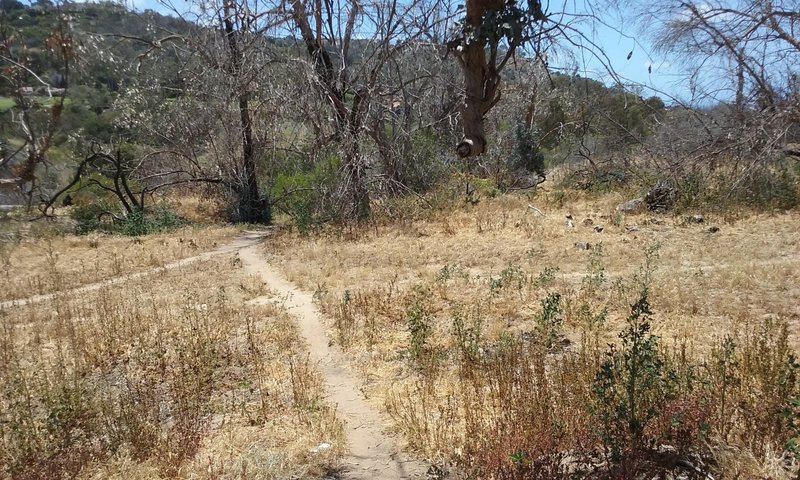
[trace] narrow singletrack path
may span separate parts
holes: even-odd
[[[312,295],[302,291],[286,280],[266,261],[260,251],[260,246],[270,231],[246,231],[230,243],[213,250],[191,257],[180,259],[149,270],[114,277],[98,282],[56,292],[0,302],[0,310],[45,302],[61,296],[71,296],[88,292],[166,271],[179,268],[220,255],[238,252],[243,265],[246,271],[259,275],[264,282],[284,299],[283,304],[297,319],[300,332],[309,347],[311,360],[319,365],[325,378],[328,400],[337,408],[337,412],[345,422],[349,453],[344,460],[343,478],[353,480],[392,480],[425,478],[427,465],[422,462],[411,460],[401,453],[394,439],[383,431],[382,427],[388,419],[371,406],[361,395],[357,378],[346,369],[347,359],[338,349],[330,345],[320,314],[314,305]],[[254,302],[273,300],[271,296],[250,300]]]
[[[344,478],[356,480],[378,480],[421,479],[426,477],[426,466],[422,462],[411,460],[401,452],[395,440],[384,432],[382,426],[389,420],[369,404],[360,394],[358,378],[346,369],[347,360],[338,348],[331,346],[320,314],[313,302],[312,294],[300,290],[285,278],[265,260],[258,245],[245,248],[240,251],[240,258],[246,271],[259,275],[269,288],[280,296],[289,312],[296,317],[301,334],[308,345],[311,360],[319,365],[325,379],[329,402],[336,406],[337,412],[346,423],[346,432],[349,443],[349,454],[344,458],[345,465]]]
[[[0,302],[0,310],[48,301],[60,296],[70,296],[98,290],[104,287],[118,284],[162,272],[179,268],[220,255],[232,253],[262,241],[265,236],[269,234],[268,230],[262,231],[246,231],[236,237],[232,242],[212,250],[198,255],[169,262],[163,266],[139,272],[117,276],[98,282],[84,285],[71,289],[58,291],[46,294],[35,295],[30,297],[5,301]]]

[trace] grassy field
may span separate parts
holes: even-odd
[[[0,113],[3,113],[16,106],[16,100],[13,98],[0,96]],[[32,99],[36,102],[42,105],[46,106],[50,106],[54,104],[58,101],[58,97],[37,96],[33,96]],[[69,106],[72,102],[72,98],[66,97],[64,102],[65,106]]]
[[[309,362],[293,321],[280,306],[269,304],[250,304],[246,301],[267,294],[262,283],[243,273],[237,255],[224,255],[94,292],[0,311],[0,346],[0,478],[221,478],[252,479],[318,478],[335,465],[342,449],[341,426],[332,409],[321,400],[320,375]],[[329,442],[334,448],[312,452],[321,442]]]
[[[148,270],[178,259],[195,256],[225,244],[233,238],[238,230],[230,227],[189,227],[168,233],[141,237],[132,237],[98,234],[81,235],[61,235],[58,230],[49,230],[46,222],[15,228],[6,226],[4,234],[5,238],[0,244],[0,266],[4,274],[0,278],[0,301],[16,299],[66,290],[120,275]]]
[[[797,212],[706,214],[701,224],[690,220],[692,213],[624,215],[614,210],[622,195],[542,190],[533,195],[484,197],[475,205],[409,197],[376,206],[376,220],[362,226],[326,227],[304,234],[279,227],[260,250],[293,283],[312,293],[326,320],[330,342],[342,348],[362,383],[358,388],[373,406],[391,415],[390,429],[404,440],[408,450],[454,478],[543,479],[580,478],[735,478],[795,479],[800,451],[800,366],[794,356],[800,343],[800,251]],[[93,291],[62,295],[45,302],[0,309],[0,478],[320,478],[341,468],[348,440],[334,406],[326,403],[321,371],[311,362],[295,321],[281,304],[262,300],[276,296],[259,280],[244,273],[237,254],[223,254]],[[134,238],[111,235],[69,236],[38,222],[27,230],[6,231],[2,248],[4,300],[60,291],[127,273],[151,270],[175,259],[195,256],[230,242],[239,230],[229,227],[196,227]]]
[[[504,275],[553,277],[551,284],[566,292],[584,290],[587,284],[597,284],[598,298],[619,314],[627,311],[630,296],[636,294],[634,278],[643,267],[648,250],[656,249],[651,292],[658,328],[667,328],[666,335],[691,338],[698,347],[711,342],[714,337],[731,331],[732,324],[745,313],[757,319],[770,316],[799,321],[800,287],[800,239],[797,235],[798,213],[754,214],[740,219],[706,216],[703,224],[688,223],[688,216],[619,215],[613,208],[622,200],[614,195],[596,199],[576,198],[557,208],[544,195],[531,201],[519,196],[487,199],[477,206],[428,219],[380,226],[346,235],[323,235],[307,238],[287,234],[270,247],[290,278],[304,287],[339,299],[346,291],[357,292],[393,288],[406,290],[418,284],[434,284],[445,275],[460,280],[470,288],[448,289],[453,301],[464,301],[491,291],[491,283]],[[518,320],[520,303],[509,304],[509,312],[501,311],[506,302],[498,302],[487,314]],[[575,228],[564,226],[567,214],[574,218]],[[587,242],[592,248],[584,250],[575,247],[577,242]],[[536,292],[522,291],[531,300],[536,300]],[[597,223],[603,226],[602,234],[592,230]],[[717,227],[720,231],[709,234],[709,227]],[[800,340],[794,327],[793,342]],[[529,208],[535,205],[544,215]]]
[[[541,191],[536,197],[502,196],[441,212],[427,212],[409,201],[386,211],[415,213],[360,229],[327,231],[308,237],[287,233],[271,242],[266,251],[293,281],[315,293],[328,318],[330,336],[348,352],[366,384],[365,391],[374,404],[389,410],[414,451],[482,478],[566,478],[578,471],[593,471],[612,478],[635,478],[643,472],[674,467],[677,457],[696,455],[695,468],[709,470],[719,478],[792,478],[798,467],[786,445],[798,434],[789,420],[798,390],[794,353],[800,340],[800,251],[797,213],[706,215],[702,224],[689,221],[689,215],[622,215],[614,210],[621,196]],[[575,227],[565,224],[570,214]],[[588,242],[589,250],[575,247]]]

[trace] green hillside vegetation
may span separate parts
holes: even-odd
[[[67,94],[52,145],[74,154],[57,157],[49,177],[40,179],[39,186],[50,196],[70,180],[71,173],[86,155],[88,146],[98,145],[112,152],[121,141],[135,146],[140,156],[157,149],[175,149],[174,141],[185,143],[188,135],[218,135],[213,130],[227,127],[209,124],[198,130],[194,128],[167,138],[158,124],[174,121],[193,110],[199,112],[223,108],[225,113],[216,117],[235,119],[237,106],[235,95],[222,105],[217,100],[228,93],[196,88],[199,81],[225,84],[224,72],[211,73],[207,70],[226,60],[209,44],[211,65],[202,65],[188,49],[151,48],[150,42],[166,36],[196,39],[215,34],[211,30],[150,11],[138,14],[116,3],[65,3],[57,7],[45,1],[28,6],[12,0],[3,2],[0,20],[13,46],[9,52],[25,62],[26,68],[55,88],[66,88]],[[561,159],[589,137],[597,152],[627,150],[650,135],[652,122],[666,110],[658,97],[646,99],[620,89],[609,88],[594,80],[554,73],[544,86],[548,99],[525,127],[532,135],[511,128],[524,114],[518,110],[507,110],[497,128],[487,133],[499,147],[492,155],[511,157],[515,135],[529,135],[529,147],[541,152],[548,163]],[[290,198],[294,190],[285,186],[308,183],[291,177],[313,175],[329,148],[308,133],[319,132],[320,124],[290,115],[256,124],[256,128],[272,130],[267,140],[280,149],[303,153],[287,156],[278,150],[261,151],[257,168],[270,198],[279,199],[275,207],[291,216],[313,222],[339,214],[321,207],[326,202],[326,186],[303,187],[303,200]],[[364,144],[363,152],[383,159],[373,169],[412,188],[428,188],[442,179],[448,169],[433,164],[444,161],[442,145],[452,133],[433,117],[430,126],[415,133],[410,116],[423,114],[421,105],[406,104],[404,112],[387,110],[377,122],[382,123],[386,145]],[[42,98],[45,87],[32,75],[26,75],[28,83],[12,84],[6,76],[0,82],[0,135],[7,144],[22,142],[19,129],[12,120],[20,87],[36,91],[36,96],[27,97],[43,129],[58,98]],[[288,38],[267,38],[262,48],[277,62],[267,72],[276,80],[304,75],[289,60],[305,55],[299,40]],[[58,30],[60,14],[69,15],[69,33],[76,46],[67,82],[63,59],[48,47],[48,38]],[[378,51],[370,40],[353,39],[348,57],[354,71],[365,68]],[[216,169],[217,161],[204,150],[206,142],[187,146],[183,154],[202,160],[191,168]],[[276,99],[272,93],[255,84],[247,95],[267,110]],[[526,88],[527,81],[522,70],[509,72],[509,89]],[[505,180],[496,172],[483,172],[501,185],[517,185],[516,175],[528,171],[523,168]],[[358,93],[354,87],[345,87],[342,97],[346,109],[352,109]],[[253,111],[259,122],[267,121],[268,111]],[[422,57],[403,59],[413,69]],[[328,176],[326,182],[336,182],[336,175]],[[393,141],[404,147],[388,148]],[[426,60],[441,64],[436,56]],[[101,197],[115,197],[107,190]]]
[[[111,161],[118,175],[156,179],[182,172],[181,184],[212,180],[229,208],[229,219],[238,220],[242,199],[259,197],[269,222],[272,210],[304,223],[322,223],[352,215],[338,186],[356,157],[365,165],[357,171],[376,177],[377,192],[423,192],[448,180],[456,166],[449,145],[457,143],[458,84],[453,82],[456,67],[422,44],[410,43],[397,51],[394,66],[372,66],[384,52],[375,40],[352,38],[345,63],[334,53],[329,60],[333,69],[347,67],[352,74],[338,74],[329,89],[339,97],[335,101],[307,89],[325,79],[310,66],[300,37],[272,37],[240,25],[241,56],[248,59],[239,68],[210,16],[202,25],[148,11],[139,14],[115,3],[38,3],[28,6],[12,0],[2,3],[0,18],[10,56],[24,62],[15,75],[0,77],[0,140],[7,145],[26,143],[15,113],[27,109],[37,131],[55,128],[47,145],[71,154],[55,156],[45,176],[42,172],[46,151],[37,156],[35,195],[45,199],[65,190],[77,168],[98,148],[110,156],[124,143],[134,148],[128,164]],[[570,183],[598,191],[654,183],[666,175],[660,165],[669,165],[670,184],[682,187],[684,204],[722,200],[790,207],[798,203],[794,185],[796,168],[771,165],[780,158],[766,151],[767,162],[754,163],[760,173],[743,175],[736,160],[728,163],[734,169],[709,178],[684,162],[703,162],[731,138],[749,138],[726,133],[731,118],[724,106],[695,109],[665,105],[663,99],[573,74],[549,72],[537,60],[519,56],[504,78],[505,94],[486,118],[486,139],[493,147],[478,161],[470,159],[463,165],[476,184],[489,181],[498,192],[533,186],[561,163],[567,166]],[[247,149],[237,143],[241,101],[245,97],[253,142]],[[69,61],[48,43],[66,25],[70,48]],[[60,97],[45,98],[43,82],[66,91],[63,108],[51,109]],[[105,185],[95,200],[113,202],[129,193]],[[308,180],[337,157],[339,172],[324,176],[322,184]],[[244,180],[243,151],[251,151],[251,180]],[[368,94],[366,110],[356,116],[364,101],[363,82],[376,82]],[[84,166],[100,176],[112,174],[108,167]],[[139,180],[142,190],[169,183]],[[684,152],[662,147],[675,144],[678,135]],[[745,147],[722,148],[722,152],[747,151]],[[21,88],[34,92],[35,96],[20,96]],[[5,166],[23,161],[20,153]],[[256,193],[242,194],[252,182]],[[141,158],[158,164],[142,167]]]
[[[30,97],[31,101],[46,107],[50,107],[58,101],[58,97],[36,96]],[[6,97],[0,97],[0,112],[5,112],[18,105],[14,98]],[[69,107],[72,103],[71,96],[65,99],[65,105]]]

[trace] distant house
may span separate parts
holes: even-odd
[[[35,94],[35,90],[34,88],[29,86],[24,86],[26,87],[20,87],[19,90],[19,94],[23,95],[24,96],[31,96]]]

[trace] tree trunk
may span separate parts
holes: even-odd
[[[338,83],[334,63],[324,44],[324,39],[322,35],[321,4],[317,3],[315,7],[315,21],[317,29],[315,33],[309,20],[309,13],[302,0],[292,0],[292,15],[311,59],[322,95],[329,101],[334,115],[335,136],[343,152],[342,185],[343,211],[339,213],[345,218],[361,220],[367,218],[370,213],[369,193],[366,184],[366,167],[361,156],[358,143],[364,112],[368,106],[365,88],[355,92],[352,106],[348,109],[346,98],[347,87]],[[358,7],[354,2],[349,16],[347,30],[342,41],[344,46],[349,43],[353,25]]]
[[[461,120],[464,136],[456,149],[459,156],[463,158],[478,156],[485,152],[486,144],[484,125],[484,116],[500,99],[500,73],[519,45],[526,40],[521,30],[505,40],[507,44],[504,52],[500,55],[500,32],[485,32],[485,28],[498,28],[491,23],[483,24],[487,14],[492,12],[519,15],[517,20],[544,24],[547,20],[539,0],[528,0],[528,16],[523,17],[514,0],[466,0],[466,16],[461,38],[448,43],[448,48],[456,51],[456,55],[460,62],[464,75],[465,100],[461,110]]]
[[[345,164],[343,168],[344,174],[346,205],[346,217],[357,220],[362,220],[367,219],[370,215],[370,202],[369,193],[366,184],[366,168],[363,162],[357,140],[357,138],[349,138],[345,159]]]
[[[496,68],[494,55],[487,63],[485,38],[476,34],[480,29],[484,14],[491,9],[500,10],[503,5],[503,0],[467,0],[466,5],[465,37],[459,47],[459,57],[464,76],[465,99],[461,111],[461,120],[464,136],[456,148],[458,155],[463,158],[481,155],[485,151],[486,143],[484,124],[484,115],[499,101],[499,89],[500,77]],[[496,56],[496,44],[493,49]]]
[[[242,162],[244,178],[240,179],[240,184],[237,189],[239,203],[238,208],[238,220],[243,222],[268,224],[271,220],[271,214],[267,200],[261,197],[258,187],[258,183],[256,171],[256,156],[251,115],[249,105],[249,94],[242,86],[243,90],[239,93],[238,100],[240,119],[242,150]],[[242,60],[242,53],[239,48],[232,18],[233,4],[231,0],[226,0],[224,7],[224,28],[231,56],[230,75],[239,76]]]
[[[256,155],[252,133],[252,124],[249,105],[248,93],[242,93],[239,98],[240,119],[242,130],[243,168],[244,178],[240,193],[239,215],[242,222],[270,224],[271,220],[271,213],[267,199],[263,198],[259,192],[256,168]]]
[[[375,143],[378,155],[381,161],[383,173],[388,180],[386,187],[390,193],[397,193],[400,191],[399,186],[403,181],[399,157],[403,157],[402,152],[399,156],[393,151],[390,137],[386,133],[387,126],[385,120],[381,119],[376,121],[370,131],[370,135]],[[396,128],[393,124],[392,131]]]

